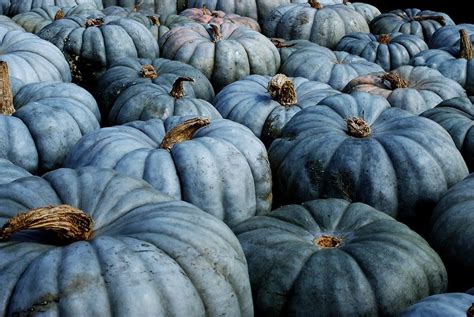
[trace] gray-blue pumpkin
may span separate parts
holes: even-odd
[[[102,0],[15,0],[11,1],[11,5],[8,12],[11,17],[16,15],[34,10],[36,8],[48,6],[68,7],[72,7],[85,4],[93,7],[99,10],[103,9]]]
[[[444,317],[448,316],[453,317],[471,317],[474,313],[474,296],[466,293],[444,293],[430,296],[411,306],[406,310],[401,313],[400,317]]]
[[[223,117],[242,124],[250,128],[256,136],[269,143],[280,134],[281,130],[290,119],[298,112],[306,107],[313,106],[323,99],[331,95],[339,94],[340,92],[323,83],[312,81],[299,77],[293,78],[289,78],[282,74],[278,74],[272,77],[257,75],[252,75],[226,86],[216,97],[213,103]]]
[[[25,31],[25,29],[21,26],[16,23],[10,18],[4,15],[1,15],[1,8],[0,10],[0,26],[11,30],[18,30]],[[0,5],[1,7],[1,2]]]
[[[362,93],[356,93],[352,95],[341,94],[325,98],[315,107],[306,108],[295,115],[285,126],[280,137],[271,144],[269,151],[269,157],[274,175],[275,195],[282,197],[283,203],[297,203],[313,199],[330,197],[341,198],[355,202],[362,202],[410,224],[425,227],[427,217],[436,203],[446,190],[467,176],[468,170],[466,165],[449,134],[439,125],[428,119],[411,114],[404,110],[390,106],[383,97]]]
[[[31,176],[29,172],[22,168],[14,164],[8,160],[1,158],[0,159],[0,184],[9,183],[17,179],[24,177]]]
[[[267,215],[254,217],[233,228],[244,250],[248,263],[256,316],[395,316],[412,304],[427,296],[445,291],[447,286],[446,270],[440,258],[422,237],[394,219],[367,205],[360,203],[350,203],[341,199],[322,199],[306,202],[301,205],[288,205],[273,211]]]
[[[102,0],[104,7],[107,8],[113,6],[123,7],[130,10],[149,12],[152,12],[160,15],[161,17],[166,18],[171,15],[176,15],[187,7],[186,6],[187,0]]]
[[[336,50],[343,51],[362,57],[381,66],[384,70],[388,71],[404,65],[409,64],[411,58],[417,54],[428,49],[428,45],[420,38],[414,35],[410,35],[397,32],[388,34],[376,35],[369,33],[356,32],[347,35],[342,38],[336,46]]]
[[[464,23],[465,24],[451,25],[447,26],[440,29],[433,34],[433,37],[427,42],[430,48],[433,49],[441,48],[445,47],[458,48],[460,45],[461,38],[460,34],[460,30],[464,29],[472,42],[474,42],[474,24]]]
[[[79,139],[85,134],[99,128],[100,116],[99,110],[95,100],[90,93],[75,84],[50,81],[25,85],[13,96],[5,82],[2,83],[3,96],[0,106],[0,157],[8,159],[17,165],[33,173],[39,173],[61,167],[66,156]],[[4,70],[6,66],[5,62],[0,62],[0,66]]]
[[[231,121],[222,119],[212,120],[197,117],[185,121],[174,127],[170,126],[173,121],[164,122],[159,119],[132,122],[126,125],[100,129],[83,137],[76,145],[68,158],[66,166],[73,168],[92,166],[111,168],[125,174],[146,180],[156,189],[171,196],[191,203],[222,220],[231,226],[255,215],[270,211],[272,200],[272,184],[270,167],[265,146],[247,127]]]
[[[230,229],[220,221],[188,203],[173,200],[157,191],[143,181],[120,175],[107,169],[85,168],[79,170],[61,169],[46,174],[42,177],[25,177],[0,186],[0,234],[0,277],[2,284],[0,291],[0,312],[5,316],[44,314],[51,316],[117,316],[121,314],[139,316],[220,316],[226,314],[237,316],[253,316],[253,309],[246,260],[238,241]],[[19,213],[27,213],[11,220]],[[31,221],[30,226],[24,224]]]
[[[415,8],[408,8],[406,9],[398,9],[385,13],[383,13],[374,18],[369,24],[371,33],[379,35],[380,34],[385,34],[394,32],[398,32],[415,35],[421,38],[428,43],[433,35],[437,30],[447,26],[451,26],[455,25],[454,21],[445,13],[428,10],[422,10]]]
[[[352,79],[342,91],[346,93],[361,92],[366,92],[386,98],[392,107],[400,108],[408,111],[414,114],[419,114],[434,107],[445,100],[457,97],[466,97],[465,89],[457,82],[444,76],[438,70],[424,66],[419,66],[403,65],[389,72],[369,74]]]
[[[459,97],[446,100],[441,103],[434,108],[419,114],[436,122],[446,129],[453,139],[456,146],[463,156],[470,171],[470,172],[474,172],[474,105],[470,99],[463,97]]]
[[[292,53],[281,67],[280,72],[290,77],[303,77],[313,81],[317,81],[325,83],[338,90],[342,90],[354,78],[374,72],[378,72],[383,71],[382,67],[363,58],[346,52],[338,51],[332,51],[326,48],[316,45],[301,48]]]

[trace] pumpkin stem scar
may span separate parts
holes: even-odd
[[[158,77],[158,74],[155,69],[152,65],[146,64],[148,65],[142,65],[140,71],[141,74],[143,78],[154,79]]]
[[[191,140],[195,132],[202,127],[206,126],[210,124],[210,119],[203,117],[196,117],[198,118],[193,118],[186,121],[176,126],[167,133],[164,138],[160,145],[160,148],[170,151],[174,145],[187,140]]]
[[[472,304],[468,309],[466,312],[466,316],[469,317],[474,317],[474,303],[472,303]]]
[[[316,0],[308,0],[308,2],[312,8],[316,9],[318,10],[322,8],[322,5]]]
[[[439,23],[443,26],[447,25],[446,24],[445,18],[442,16],[441,15],[437,16],[432,16],[426,15],[428,16],[415,16],[411,19],[414,21],[420,21],[433,20]]]
[[[378,36],[378,42],[382,44],[387,44],[389,43],[391,39],[389,34],[382,34]]]
[[[184,95],[184,81],[193,82],[195,81],[192,78],[188,77],[178,77],[175,81],[173,85],[172,89],[170,92],[170,96],[175,97],[173,98],[179,99],[183,97]]]
[[[64,18],[64,11],[61,9],[57,11],[54,17],[54,21],[56,21]]]
[[[101,17],[97,18],[92,18],[88,19],[85,23],[85,27],[88,28],[88,27],[92,27],[96,26],[97,27],[103,25],[104,21],[105,20]]]
[[[347,125],[347,134],[354,137],[359,138],[363,138],[368,137],[371,133],[371,129],[370,127],[362,118],[358,117],[352,117],[354,118],[349,118],[345,120]]]
[[[0,61],[0,115],[5,115],[7,116],[12,115],[15,111],[13,104],[13,97],[11,87],[7,62],[3,61]]]
[[[32,209],[24,213],[20,213],[8,220],[0,230],[0,240],[5,240],[10,238],[12,234],[24,230],[37,230],[52,231],[61,239],[69,242],[82,241],[86,241],[92,238],[93,232],[93,220],[89,215],[78,209],[68,205],[60,205],[56,206],[50,206]]]
[[[337,248],[341,246],[342,242],[342,239],[334,236],[327,235],[323,235],[313,240],[313,243],[323,249]]]
[[[210,35],[212,42],[216,43],[222,39],[222,35],[219,26],[215,24],[210,24],[210,30],[209,28]]]
[[[469,60],[473,58],[474,57],[473,46],[469,36],[466,30],[462,29],[460,31],[459,29],[460,39],[460,45],[459,58],[463,58]]]
[[[286,48],[291,47],[295,45],[294,43],[290,44],[287,44],[284,39],[278,38],[271,38],[271,42],[278,48]]]
[[[385,74],[381,76],[381,78],[383,81],[387,81],[390,83],[391,87],[391,89],[403,88],[407,88],[408,86],[407,82],[396,72],[394,71],[390,71],[392,72],[385,73]]]
[[[272,99],[278,102],[284,106],[289,106],[293,105],[297,103],[297,99],[295,87],[292,81],[288,77],[283,74],[277,74],[271,78],[268,84],[267,89]]]

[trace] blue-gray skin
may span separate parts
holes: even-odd
[[[429,238],[430,242],[446,264],[450,277],[450,283],[461,286],[465,289],[474,286],[474,260],[471,255],[474,250],[474,245],[472,237],[474,236],[474,174],[470,174],[467,178],[457,184],[447,191],[441,198],[436,206],[431,219],[431,232]]]
[[[0,158],[0,184],[9,183],[17,179],[24,177],[31,176],[29,172],[22,168],[5,159]]]
[[[98,107],[92,95],[82,88],[72,83],[52,82],[41,82],[24,86],[14,97],[13,103],[16,110],[12,116],[0,115],[0,157],[8,159],[17,165],[33,173],[40,173],[61,167],[68,153],[84,134],[88,133],[100,128],[100,116]]]
[[[51,42],[63,52],[69,62],[78,82],[91,78],[94,82],[115,61],[126,57],[155,58],[159,56],[159,47],[152,33],[142,24],[131,19],[114,16],[90,16],[85,14],[65,18],[55,21],[42,29],[37,35]],[[92,21],[94,21],[91,26],[85,26]]]
[[[269,150],[269,157],[273,172],[275,195],[281,195],[283,202],[298,203],[318,198],[332,197],[365,203],[398,219],[414,225],[427,226],[423,221],[441,196],[446,190],[467,176],[468,172],[467,166],[449,134],[439,125],[428,119],[413,115],[406,111],[390,106],[382,97],[363,93],[357,93],[352,95],[342,94],[329,97],[321,101],[318,106],[302,110],[291,119],[282,131],[281,137],[273,142]],[[371,131],[366,137],[348,135],[349,128],[347,118],[363,118]]]
[[[32,11],[34,9],[39,7],[50,6],[69,7],[73,7],[78,5],[85,4],[92,6],[99,10],[103,9],[102,0],[40,0],[42,1],[35,0],[31,0],[11,1],[12,3],[8,12],[9,15],[13,17],[18,14]]]
[[[9,316],[37,311],[52,316],[219,316],[227,314],[234,316],[253,316],[253,309],[246,260],[237,239],[228,227],[214,217],[208,215],[198,208],[182,201],[175,201],[152,188],[146,182],[118,174],[110,170],[89,168],[78,170],[60,169],[39,177],[26,177],[9,184],[0,185],[0,226],[16,214],[34,208],[66,204],[79,209],[91,216],[94,222],[93,235],[90,240],[59,245],[51,236],[38,232],[18,233],[9,240],[0,242],[0,277],[2,284],[0,291],[0,315]]]
[[[0,26],[0,60],[7,62],[11,81],[19,83],[24,84],[46,81],[56,81],[71,82],[71,74],[68,63],[59,49],[50,43],[33,34],[19,30],[11,30]],[[17,85],[16,90],[22,86]]]
[[[420,115],[436,122],[446,129],[453,139],[456,146],[461,153],[468,167],[470,172],[474,172],[474,106],[469,98],[462,97],[445,100],[434,108],[426,111],[421,114]]]
[[[307,40],[286,40],[279,38],[272,38],[271,41],[277,48],[279,52],[281,61],[281,65],[283,65],[290,55],[295,52],[306,47],[313,47],[318,50],[320,50],[324,54],[328,54],[328,56],[332,56],[331,53],[332,51],[315,43],[311,42]]]
[[[301,205],[286,205],[266,215],[254,217],[233,228],[241,244],[247,258],[254,302],[255,315],[260,316],[396,316],[410,305],[427,296],[445,291],[447,287],[447,273],[441,259],[422,237],[394,219],[367,205],[360,203],[350,203],[341,199],[323,199],[306,202]],[[338,238],[330,245],[321,244],[322,236]]]
[[[246,127],[228,120],[221,119],[213,120],[208,126],[200,128],[191,139],[174,145],[170,151],[159,147],[167,130],[161,119],[153,119],[145,122],[138,121],[122,126],[104,128],[89,134],[79,141],[69,156],[65,166],[73,168],[92,166],[111,168],[123,173],[146,180],[156,189],[171,196],[191,203],[222,220],[231,226],[255,215],[270,211],[272,200],[272,189],[271,172],[266,150],[262,142]]]
[[[214,90],[210,82],[200,71],[193,67],[184,63],[177,61],[172,61],[164,58],[150,59],[124,58],[112,64],[110,68],[105,72],[98,83],[96,90],[96,94],[98,102],[103,112],[107,113],[112,107],[120,93],[129,87],[137,84],[152,83],[168,90],[172,88],[173,84],[177,78],[185,76],[193,78],[194,82],[188,82],[184,83],[184,91],[185,95],[193,96],[211,102],[215,95]],[[155,78],[147,78],[143,76],[142,67],[148,65],[152,65],[157,75]]]
[[[273,99],[268,90],[268,85],[272,78],[271,76],[250,75],[225,87],[216,97],[213,102],[215,106],[224,118],[240,123],[248,127],[255,135],[263,140],[268,137],[271,139],[277,138],[285,124],[298,112],[304,108],[315,105],[320,101],[326,97],[340,93],[339,91],[332,89],[329,85],[299,77],[295,78],[289,78],[293,83],[296,94],[297,102],[290,105],[283,105],[277,100]]]
[[[170,116],[184,116],[191,115],[207,117],[211,119],[216,119],[223,118],[212,104],[205,100],[196,98],[192,90],[190,95],[185,94],[181,97],[175,97],[170,93],[171,89],[151,83],[143,83],[134,85],[122,91],[116,100],[109,114],[108,121],[110,125],[124,124],[131,121],[140,120],[144,121],[155,118],[166,119]]]
[[[379,72],[383,71],[382,67],[365,59],[355,55],[350,54],[346,52],[325,50],[321,50],[321,47],[308,47],[295,51],[280,68],[280,72],[290,77],[303,77],[314,81],[318,81],[325,83],[338,90],[342,90],[354,78],[374,72]]]
[[[474,24],[459,24],[457,25],[450,25],[442,28],[435,33],[432,38],[429,42],[427,41],[428,45],[431,49],[448,48],[458,48],[460,43],[460,36],[459,31],[462,29],[466,30],[467,33],[471,39],[472,43],[474,40]]]
[[[139,0],[141,1],[133,0],[102,0],[105,9],[106,8],[112,6],[117,6],[122,7],[133,10],[133,9],[137,9],[140,11],[148,12],[152,12],[158,14],[163,18],[173,15],[178,14],[182,10],[186,8],[186,0]]]
[[[12,30],[18,30],[25,31],[25,29],[21,26],[16,23],[15,22],[15,21],[8,17],[4,15],[1,15],[1,8],[0,9],[0,26]],[[1,3],[0,6],[1,7]]]
[[[281,6],[272,11],[262,26],[263,34],[269,37],[276,37],[288,40],[305,39],[333,50],[342,37],[353,32],[369,32],[369,27],[364,17],[358,12],[346,5],[342,4],[322,5],[321,9],[312,8],[308,2],[301,4],[290,4],[285,6]]]
[[[410,8],[406,9],[398,9],[385,13],[383,13],[373,19],[369,24],[370,32],[377,35],[395,32],[398,32],[415,35],[423,39],[429,46],[431,49],[429,42],[434,33],[445,26],[451,26],[455,25],[454,21],[445,13],[426,10],[422,10],[414,8]]]
[[[424,66],[415,66],[405,65],[399,67],[391,72],[396,73],[408,85],[405,87],[398,87],[382,77],[386,74],[384,73],[376,73],[354,79],[344,88],[343,92],[350,93],[359,91],[364,92],[369,92],[373,94],[384,96],[392,107],[400,108],[408,111],[414,114],[419,114],[434,107],[445,100],[457,97],[466,97],[465,89],[457,82],[444,76],[437,70]]]
[[[11,5],[10,0],[0,0],[0,15],[7,15],[10,7]]]
[[[474,312],[474,308],[471,308],[474,303],[474,296],[466,293],[447,293],[443,294],[439,294],[430,296],[411,306],[400,315],[400,317],[462,317],[471,316]],[[471,309],[470,314],[466,313]]]
[[[347,35],[342,38],[337,45],[336,50],[343,51],[362,57],[371,62],[378,63],[384,70],[388,71],[396,68],[400,66],[409,64],[411,58],[417,54],[428,49],[427,44],[420,38],[414,35],[410,35],[397,32],[386,34],[387,39],[368,33],[355,32]]]

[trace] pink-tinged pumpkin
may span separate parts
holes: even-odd
[[[246,26],[258,32],[261,32],[260,26],[257,21],[247,17],[244,17],[234,13],[225,13],[224,11],[216,10],[210,10],[205,6],[202,8],[190,8],[183,11],[178,15],[186,17],[193,21],[203,24],[215,24],[220,25],[225,22],[230,22],[240,26]]]

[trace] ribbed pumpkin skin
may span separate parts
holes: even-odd
[[[31,11],[36,8],[48,6],[69,7],[78,6],[76,5],[86,4],[94,7],[99,10],[103,9],[102,0],[22,0],[18,1],[12,1],[9,11],[9,16],[14,16],[18,14],[27,12]]]
[[[443,294],[439,294],[430,296],[411,306],[401,314],[401,317],[421,317],[425,316],[440,317],[444,317],[448,316],[453,317],[465,317],[467,316],[466,312],[474,302],[474,296],[466,293],[447,293]]]
[[[171,128],[158,119],[144,121],[138,121],[122,126],[105,128],[89,134],[79,141],[67,160],[66,166],[73,168],[92,166],[111,168],[128,175],[144,179],[158,190],[171,196],[191,203],[222,220],[231,226],[255,215],[270,211],[272,199],[271,194],[272,183],[270,167],[265,147],[246,127],[228,120],[214,120],[209,126],[199,129],[193,136],[192,140],[180,142],[169,151],[158,148],[166,132]]]
[[[214,43],[206,26],[199,24],[174,27],[160,38],[160,48],[162,52],[162,57],[183,62],[195,67],[201,71],[213,84],[216,91],[231,83],[251,74],[268,75],[275,75],[280,66],[280,57],[276,48],[269,39],[258,32],[242,26],[236,26],[231,23],[223,23],[219,28],[223,38]]]
[[[340,199],[312,200],[301,205],[287,205],[264,216],[253,217],[233,229],[241,244],[248,262],[256,316],[394,316],[415,302],[429,295],[445,291],[447,286],[447,273],[439,257],[423,238],[392,218],[364,204],[352,203]],[[323,249],[314,242],[323,235],[336,236],[342,240],[340,247]]]
[[[17,166],[8,160],[0,158],[0,184],[9,183],[17,179],[24,177],[31,176],[31,174],[24,169],[20,167]]]
[[[13,102],[16,112],[11,116],[0,115],[0,157],[8,159],[17,165],[33,173],[51,170],[62,166],[65,157],[80,138],[85,134],[99,128],[100,116],[97,105],[93,97],[85,90],[74,84],[57,82],[44,82],[25,85],[15,96]]]
[[[124,58],[112,64],[110,68],[105,72],[98,83],[95,94],[100,105],[104,112],[108,112],[112,107],[120,93],[129,87],[138,84],[145,84],[152,83],[169,90],[177,78],[182,76],[194,78],[194,83],[184,82],[185,95],[193,95],[198,98],[210,101],[214,98],[214,90],[211,83],[200,71],[193,67],[184,63],[161,58],[151,59]],[[145,78],[142,74],[141,68],[146,65],[152,65],[156,71],[158,76],[155,78]]]
[[[436,49],[446,47],[453,48],[459,48],[460,38],[459,30],[464,29],[469,36],[472,42],[474,42],[474,25],[470,24],[459,24],[457,25],[450,25],[440,29],[435,33],[428,43],[429,47],[432,49]]]
[[[0,26],[11,30],[18,30],[25,31],[23,28],[10,18],[4,15],[1,15],[1,8],[0,10]],[[1,3],[0,5],[1,7]]]
[[[355,32],[347,35],[342,38],[337,45],[336,50],[343,51],[362,57],[381,66],[386,71],[394,69],[400,66],[409,64],[411,58],[417,54],[428,49],[428,45],[419,37],[412,35],[403,34],[398,32],[387,34],[390,39],[388,43],[381,43],[379,36],[368,33]]]
[[[246,26],[258,32],[261,32],[260,26],[256,20],[233,13],[230,13],[218,10],[212,10],[200,8],[190,8],[181,12],[180,16],[186,17],[191,20],[198,23],[204,24],[208,24],[212,23],[220,25],[225,22],[230,22],[242,26]]]
[[[71,82],[71,73],[68,64],[60,50],[50,43],[30,33],[17,30],[10,30],[0,26],[0,60],[7,62],[9,70],[10,79],[12,82],[14,93],[25,84],[46,81],[56,81]]]
[[[474,250],[473,238],[474,234],[474,174],[470,174],[468,177],[454,186],[442,196],[435,208],[431,221],[431,232],[429,238],[430,242],[446,264],[450,277],[450,282],[462,289],[468,288],[474,285],[474,259],[470,255]]]
[[[354,92],[368,92],[375,95],[380,95],[387,99],[391,106],[403,109],[415,114],[419,114],[434,107],[445,100],[457,97],[466,97],[465,89],[455,81],[444,76],[437,70],[424,66],[417,66],[403,65],[394,70],[407,84],[407,88],[398,88],[394,87],[387,81],[380,78],[383,74],[371,74],[354,79],[344,88],[343,92],[351,93]]]
[[[456,25],[451,18],[444,13],[427,10],[421,10],[414,8],[408,9],[397,9],[380,15],[374,18],[370,23],[370,32],[374,34],[384,34],[394,32],[399,32],[418,36],[428,43],[435,32],[439,29],[443,27],[443,24],[438,21],[430,19],[419,21],[419,17],[442,16],[444,19],[446,26]]]
[[[153,189],[145,182],[116,174],[112,171],[92,168],[78,170],[60,169],[40,177],[27,177],[0,186],[0,225],[17,213],[33,208],[66,204],[81,209],[93,218],[95,234],[91,240],[76,242],[61,247],[47,242],[44,235],[23,233],[8,241],[0,241],[0,275],[2,282],[0,293],[0,311],[6,316],[30,313],[29,308],[50,316],[219,316],[227,313],[236,316],[251,316],[253,312],[250,288],[245,258],[238,241],[229,229],[221,222],[189,204],[171,199]]]
[[[467,176],[468,172],[466,165],[450,136],[442,127],[430,120],[410,114],[406,111],[392,107],[382,98],[364,93],[357,93],[352,95],[342,94],[326,98],[315,107],[310,107],[299,112],[287,124],[281,133],[281,137],[273,142],[269,150],[269,157],[274,175],[275,195],[281,195],[283,202],[298,203],[318,198],[334,197],[365,203],[398,219],[416,225],[424,219],[444,192],[450,187]],[[346,118],[362,117],[371,129],[371,134],[364,138],[349,136]]]
[[[384,71],[379,65],[372,63],[361,57],[344,52],[338,51],[333,52],[328,49],[321,50],[324,47],[318,47],[307,47],[296,51],[287,58],[284,64],[280,67],[280,72],[290,77],[303,77],[314,81],[318,81],[328,84],[335,89],[341,90],[354,78],[374,72]]]
[[[177,14],[186,7],[186,0],[136,0],[102,0],[105,8],[112,6],[118,6],[130,9],[134,9],[138,4],[138,8],[142,11],[150,11],[158,14],[164,18],[170,15]]]
[[[196,98],[193,94],[178,98],[171,96],[169,89],[150,83],[143,83],[134,85],[122,91],[116,100],[109,114],[108,121],[109,125],[123,124],[137,120],[145,121],[151,119],[158,118],[164,120],[171,116],[187,116],[191,115],[207,117],[213,119],[220,119],[222,117],[213,105],[205,100]]]
[[[159,56],[159,48],[153,35],[147,30],[145,26],[133,20],[114,16],[101,16],[97,18],[103,18],[103,24],[97,26],[85,27],[86,23],[90,18],[86,15],[73,16],[56,21],[42,29],[38,35],[42,38],[51,42],[59,48],[64,54],[71,65],[72,69],[77,69],[75,76],[77,82],[88,81],[95,81],[113,62],[126,57],[145,58],[155,58]]]
[[[223,117],[242,124],[250,128],[255,135],[263,140],[266,137],[274,138],[279,136],[281,130],[288,121],[298,112],[304,108],[315,105],[324,98],[341,92],[333,89],[328,85],[298,77],[291,79],[295,87],[297,99],[297,103],[290,106],[284,106],[270,96],[267,88],[268,84],[272,77],[268,76],[252,75],[227,86],[217,95],[214,101],[214,105]]]
[[[436,122],[446,129],[453,139],[456,146],[463,156],[464,160],[465,160],[470,172],[474,172],[474,106],[469,98],[454,98],[442,102],[434,108],[426,111],[421,114],[419,114]]]
[[[237,14],[241,16],[249,17],[255,20],[258,20],[257,0],[187,0],[187,8],[201,8],[205,5],[208,9],[213,10],[218,10],[223,11],[227,13],[233,13]]]
[[[303,39],[307,40],[328,48],[333,49],[344,35],[354,32],[369,32],[369,27],[364,17],[356,11],[343,4],[322,6],[322,9],[315,9],[305,2],[304,4],[292,4],[276,8],[270,15],[263,25],[263,33],[269,37],[280,37],[288,40]]]

